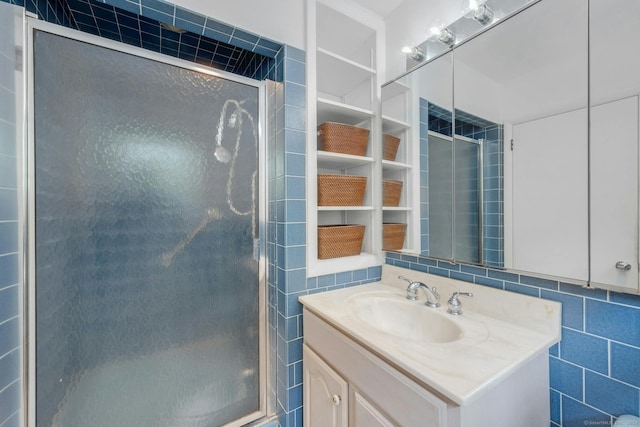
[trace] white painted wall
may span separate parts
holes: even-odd
[[[174,4],[219,20],[226,23],[279,42],[287,44],[300,49],[304,49],[305,43],[305,2],[301,0],[271,0],[267,1],[253,0],[171,0]]]

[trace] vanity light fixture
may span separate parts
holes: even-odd
[[[406,47],[402,48],[402,52],[406,54],[410,58],[415,61],[420,62],[424,60],[425,58],[424,52],[418,47],[414,47],[404,46]]]
[[[456,36],[452,31],[447,28],[443,28],[437,35],[437,39],[442,43],[445,44],[450,47],[454,45],[456,41]]]
[[[473,19],[483,25],[487,25],[493,22],[494,18],[494,12],[485,4],[479,4],[473,11]]]

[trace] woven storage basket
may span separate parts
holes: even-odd
[[[349,256],[360,255],[361,251],[365,228],[365,225],[329,225],[327,226],[318,226],[318,259],[326,259]]]
[[[318,206],[361,206],[363,203],[365,190],[368,178],[360,176],[340,175],[318,174]]]
[[[398,148],[400,143],[400,138],[388,134],[384,134],[383,143],[383,160],[395,161],[397,153]]]
[[[318,150],[355,155],[364,156],[367,148],[370,130],[340,123],[328,122],[324,122],[318,128]]]
[[[383,250],[401,250],[404,245],[405,236],[406,232],[406,224],[402,223],[383,223]]]
[[[391,180],[389,179],[383,179],[383,206],[393,207],[397,207],[399,204],[403,185],[402,181]]]

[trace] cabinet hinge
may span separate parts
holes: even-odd
[[[512,138],[510,142],[510,148],[512,152],[514,149],[514,141]]]

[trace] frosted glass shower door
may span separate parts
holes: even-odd
[[[219,426],[261,412],[259,263],[253,257],[258,221],[258,87],[36,30],[34,36],[35,273],[36,337],[36,413],[38,426],[99,427]]]

